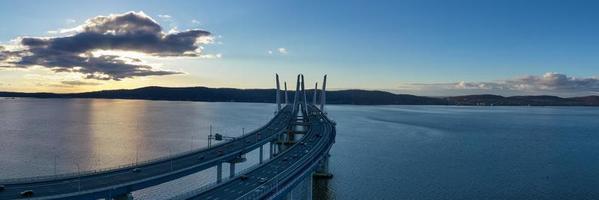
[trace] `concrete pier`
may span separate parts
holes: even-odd
[[[217,183],[221,183],[222,181],[222,162],[220,162],[217,166]]]
[[[229,178],[233,178],[235,175],[235,162],[230,162],[230,166],[229,164],[230,167]]]
[[[131,193],[128,193],[124,194],[116,196],[113,197],[114,200],[133,200],[133,197]]]
[[[259,151],[259,163],[262,164],[263,162],[263,146],[264,145],[260,146]]]
[[[327,154],[323,160],[321,162],[317,170],[314,174],[314,178],[329,179],[333,178],[333,174],[329,172],[329,162],[330,154]]]

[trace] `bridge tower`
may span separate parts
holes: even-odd
[[[321,92],[321,94],[320,101],[321,99],[320,108],[321,112],[325,113],[326,115],[325,108],[326,107],[324,107],[326,103],[326,87],[327,75],[324,76],[323,84]]]
[[[307,95],[305,90],[304,77],[302,73],[297,76],[296,87],[296,91],[294,92],[294,96],[292,108],[292,113],[296,114],[293,118],[293,120],[287,128],[286,133],[282,135],[273,142],[274,146],[271,143],[271,155],[275,155],[293,145],[298,138],[298,134],[302,136],[305,132],[305,126],[307,122],[308,116],[307,105]],[[285,88],[285,98],[287,101],[287,91]],[[286,83],[285,86],[286,89]]]
[[[318,81],[317,83],[316,81],[315,86],[313,93],[312,105],[315,105],[316,107],[317,103],[317,97],[318,85]]]
[[[281,109],[281,104],[280,91],[280,87],[279,76],[280,75],[276,74],[276,98],[277,110],[277,114]]]
[[[292,113],[295,114],[298,109],[299,98],[300,84],[300,75],[297,76],[296,89],[294,93],[294,99]]]
[[[333,177],[329,170],[329,159],[330,155],[327,153],[319,162],[316,170],[308,176],[306,177],[282,199],[291,200],[300,200],[318,198],[330,195],[328,184],[329,180]],[[295,122],[291,122],[293,127],[290,127],[290,135],[301,133],[301,130],[310,123],[307,119],[312,113],[308,113],[305,87],[303,74],[300,78],[300,89],[298,92],[300,96],[296,104],[302,107],[301,114],[305,115],[298,115]],[[322,94],[318,95],[318,83],[315,83],[315,86],[311,104],[315,106],[320,102],[320,110],[324,115],[324,107],[326,103],[326,85],[327,77],[325,74],[324,78],[321,93]],[[319,95],[321,99],[317,99]]]
[[[304,116],[306,116],[308,112],[307,109],[307,100],[306,95],[307,97],[305,90],[305,83],[303,73],[301,76],[301,92],[303,97],[302,104],[302,111]]]
[[[285,91],[284,95],[285,95],[284,97],[285,101],[285,105],[288,105],[288,98],[287,85],[285,80],[284,85],[284,89]]]
[[[324,178],[329,179],[333,177],[329,170],[329,158],[330,156],[327,152],[327,154],[320,164],[319,167],[314,175],[317,178]],[[324,77],[322,89],[321,94],[321,101],[320,110],[325,114],[326,114],[325,110],[326,98],[326,89],[327,75],[324,76]]]

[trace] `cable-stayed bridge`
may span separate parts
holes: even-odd
[[[320,102],[317,102],[317,84],[312,103],[307,102],[303,74],[297,77],[296,87],[292,104],[289,100],[286,82],[284,91],[280,90],[279,78],[276,74],[276,114],[266,125],[240,137],[205,148],[180,154],[110,169],[49,176],[0,180],[0,199],[131,199],[131,192],[174,180],[210,168],[216,168],[216,181],[208,187],[199,187],[195,190],[173,197],[176,199],[312,199],[312,176],[328,178],[332,177],[328,170],[328,153],[335,140],[335,123],[329,119],[324,111],[326,100],[326,74],[320,92]],[[246,154],[257,149],[259,150],[259,164],[240,172],[235,169],[236,163],[243,162]],[[229,167],[229,177],[223,177],[223,166],[226,162]],[[305,191],[303,195],[292,195],[301,186]],[[264,149],[268,145],[269,153],[265,156]]]

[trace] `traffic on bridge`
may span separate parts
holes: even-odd
[[[217,167],[217,181],[212,187],[203,188],[179,195],[174,199],[260,199],[270,197],[280,197],[288,194],[299,181],[312,178],[311,174],[318,169],[323,173],[328,173],[328,152],[334,142],[335,132],[334,122],[328,119],[324,111],[326,83],[325,77],[320,97],[320,109],[316,107],[316,87],[312,105],[307,105],[304,78],[300,73],[297,79],[296,90],[292,104],[288,102],[286,82],[284,94],[280,89],[279,79],[276,75],[276,98],[277,108],[275,117],[264,126],[240,137],[205,148],[167,157],[109,169],[60,175],[0,180],[0,199],[131,199],[131,192],[170,181],[213,167]],[[259,148],[259,164],[241,174],[236,172],[235,167],[236,162],[242,162],[245,154]],[[223,163],[229,163],[230,177],[223,182],[222,169]],[[267,142],[270,146],[270,159],[266,162],[263,157],[263,148]],[[282,92],[285,98],[284,107],[281,101]]]

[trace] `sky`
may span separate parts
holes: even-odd
[[[0,1],[0,91],[39,92],[78,92],[151,86],[185,87],[193,86],[249,88],[274,88],[274,74],[277,73],[293,87],[295,74],[304,73],[307,83],[321,81],[323,75],[328,74],[328,87],[334,89],[368,89],[431,96],[443,96],[473,94],[582,96],[599,94],[599,1],[505,0],[450,0],[344,1],[266,1]]]

